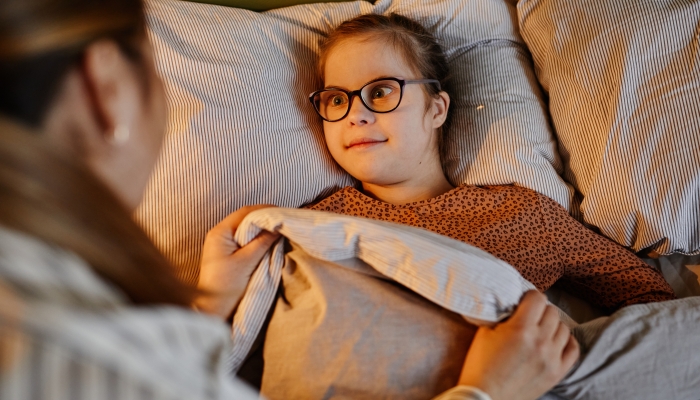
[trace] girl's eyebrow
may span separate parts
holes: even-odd
[[[348,91],[350,90],[346,88],[341,86],[335,85],[331,85],[333,86],[326,86],[322,89],[326,90],[337,89]]]
[[[362,87],[371,82],[383,79],[404,79],[404,78],[400,76],[381,75],[376,77],[369,80],[359,87]],[[324,90],[335,89],[343,89],[341,90],[351,91],[351,90],[343,86],[337,85],[332,85],[330,86],[326,86],[323,88]]]

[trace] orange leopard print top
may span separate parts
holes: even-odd
[[[674,299],[675,295],[661,274],[623,247],[588,229],[571,217],[564,208],[547,197],[525,188],[513,186],[494,186],[489,187],[461,186],[432,199],[401,205],[394,205],[370,198],[356,189],[349,186],[307,208],[404,224],[427,229],[480,248],[509,263],[542,292],[559,280],[565,290],[607,310],[613,310],[632,304]]]

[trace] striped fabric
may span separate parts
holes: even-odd
[[[4,400],[48,399],[57,400],[129,400],[258,399],[257,395],[238,380],[232,380],[224,360],[231,349],[226,327],[219,319],[172,307],[131,307],[120,292],[103,282],[79,259],[72,255],[0,226],[0,398]]]
[[[547,195],[569,209],[572,191],[559,176],[561,166],[527,51],[514,25],[515,9],[501,0],[470,0],[457,2],[448,0],[380,0],[373,5],[367,2],[302,5],[259,13],[238,9],[172,0],[146,0],[146,11],[150,37],[154,45],[158,69],[164,80],[170,107],[170,122],[162,155],[137,216],[157,245],[178,267],[183,279],[196,282],[201,248],[206,231],[229,213],[247,204],[268,203],[286,207],[298,207],[352,183],[351,178],[337,168],[324,146],[321,122],[305,97],[319,85],[314,72],[319,40],[338,23],[360,14],[398,12],[419,20],[442,41],[454,76],[454,125],[447,138],[449,153],[444,162],[449,179],[456,184],[519,184]]]
[[[525,292],[535,287],[524,279],[512,266],[477,248],[441,235],[413,227],[366,219],[303,209],[267,208],[250,213],[242,222],[236,232],[235,241],[243,247],[263,230],[278,232],[313,258],[330,262],[357,258],[378,276],[391,279],[438,305],[463,316],[470,322],[480,325],[492,325],[509,315]],[[249,353],[275,300],[284,264],[284,241],[279,241],[265,256],[253,274],[245,294],[234,316],[232,334],[234,345],[230,367],[237,372]],[[348,262],[336,265],[348,268]]]
[[[0,227],[0,400],[209,400],[219,399],[252,400],[260,398],[258,394],[230,375],[227,363],[231,348],[229,334],[221,320],[174,307],[131,307],[121,293],[97,277],[83,261],[72,255],[27,236]],[[489,399],[473,388],[460,386],[441,395],[438,400],[480,400]]]
[[[521,31],[534,57],[538,77],[549,97],[552,118],[566,166],[566,177],[580,193],[580,208],[584,221],[599,228],[603,234],[636,251],[651,249],[660,254],[700,252],[700,0],[641,0],[629,1],[607,0],[521,0],[518,6]]]
[[[325,148],[320,124],[314,124],[314,111],[308,107],[305,96],[316,87],[313,72],[314,53],[303,47],[318,39],[317,31],[368,9],[368,5],[352,3],[325,6],[318,9],[321,15],[330,13],[329,19],[315,18],[306,25],[296,25],[278,17],[237,9],[173,0],[145,1],[150,38],[155,48],[157,66],[164,80],[169,103],[170,121],[163,150],[138,216],[146,230],[162,250],[179,268],[183,279],[196,282],[201,247],[207,231],[229,213],[245,205],[263,203],[296,207],[353,182],[336,166]],[[296,21],[310,11],[296,7]]]

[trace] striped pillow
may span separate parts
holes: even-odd
[[[538,77],[549,97],[552,119],[566,165],[566,177],[580,193],[580,208],[584,221],[599,228],[603,234],[636,251],[649,249],[661,254],[680,253],[700,253],[700,50],[700,0],[663,1],[655,0],[523,0],[517,5],[522,34],[533,54]]]
[[[246,10],[171,0],[147,0],[145,4],[150,38],[154,45],[157,64],[170,102],[170,121],[163,151],[137,217],[155,242],[178,267],[182,278],[196,282],[201,246],[207,230],[229,213],[246,204],[267,203],[296,208],[354,182],[336,166],[324,146],[321,123],[306,98],[320,84],[314,74],[319,41],[338,23],[360,14],[397,12],[416,19],[436,34],[443,44],[455,78],[454,124],[447,138],[449,153],[444,163],[453,184],[519,184],[546,194],[568,208],[572,192],[557,174],[561,168],[527,51],[513,23],[516,9],[502,0],[470,0],[459,2],[444,0],[380,0],[375,5],[362,1],[343,3],[301,5],[258,13]]]

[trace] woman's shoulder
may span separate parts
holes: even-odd
[[[13,304],[18,304],[13,316],[17,321],[22,320],[30,325],[43,326],[44,322],[51,321],[45,326],[47,330],[65,328],[77,333],[83,326],[98,330],[103,326],[111,325],[116,329],[121,324],[128,325],[132,322],[138,322],[139,329],[148,329],[167,321],[173,327],[178,324],[172,324],[179,320],[181,325],[197,324],[209,319],[216,320],[179,307],[169,306],[135,307],[122,292],[99,277],[83,260],[72,253],[15,230],[0,226],[0,281],[5,297]],[[47,319],[37,318],[37,315],[51,316]]]
[[[62,327],[77,333],[84,326],[97,331],[108,325],[116,329],[119,324],[129,325],[134,321],[142,331],[168,323],[172,327],[179,325],[211,325],[207,322],[216,321],[217,330],[222,327],[218,319],[193,312],[184,308],[172,306],[134,306],[122,292],[102,279],[81,259],[70,252],[44,242],[36,238],[0,225],[0,285],[6,298],[19,305],[14,312],[14,318],[39,327],[47,320],[46,330],[55,327],[58,331]],[[36,316],[52,316],[46,320]]]
[[[98,400],[101,387],[108,380],[126,388],[139,388],[166,398],[200,398],[213,382],[210,376],[215,371],[201,367],[215,360],[222,360],[216,375],[228,376],[222,354],[230,345],[229,332],[219,319],[173,306],[136,307],[131,305],[120,292],[103,282],[80,258],[25,234],[0,226],[0,305],[0,326],[4,327],[0,347],[8,346],[17,351],[10,362],[3,365],[3,373],[18,377],[0,385],[17,385],[17,393],[30,393],[20,384],[35,385],[38,375],[57,384],[51,390],[70,391],[72,384],[93,388]],[[219,390],[233,390],[231,385],[221,383]],[[136,391],[133,398],[140,399]]]
[[[224,328],[216,332],[206,331],[206,321],[191,321],[183,325],[174,310],[126,310],[104,313],[70,312],[45,304],[39,306],[25,303],[19,309],[32,316],[9,315],[8,310],[0,311],[0,324],[3,328],[0,348],[9,358],[3,360],[3,370],[0,375],[11,378],[0,381],[0,392],[15,394],[16,399],[32,397],[38,386],[50,387],[50,393],[36,398],[66,398],[100,400],[107,399],[139,400],[149,398],[185,399],[204,398],[212,392],[221,393],[222,398],[255,399],[254,393],[239,381],[232,379],[226,365],[228,338]],[[0,289],[0,297],[5,305],[6,296]],[[79,387],[82,397],[74,392]]]
[[[126,302],[125,296],[113,286],[109,285],[96,275],[82,259],[70,252],[19,231],[0,225],[0,278],[8,285],[23,288],[22,293],[35,302],[46,302],[56,304],[99,304],[105,306],[112,306]]]

